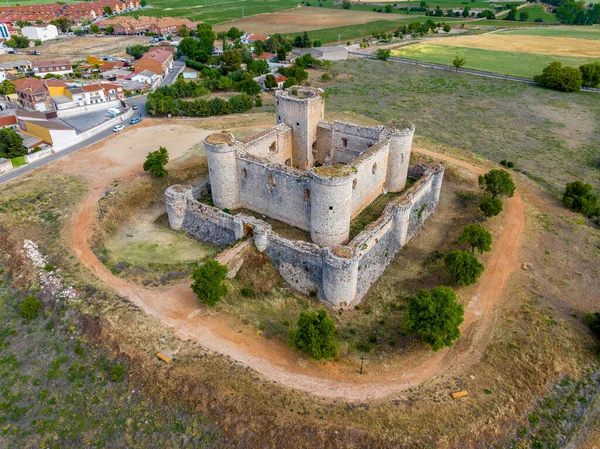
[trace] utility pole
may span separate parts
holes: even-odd
[[[366,357],[364,356],[360,356],[361,364],[360,369],[360,373],[362,376],[363,372],[363,368],[364,360],[366,360]]]

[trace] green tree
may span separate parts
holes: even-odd
[[[147,0],[141,0],[140,2],[140,6],[142,7],[146,7],[147,5]]]
[[[105,6],[103,9],[104,14],[105,14],[109,16],[113,15],[113,12],[111,7],[109,6]]]
[[[36,39],[34,42],[35,47],[36,46],[40,46],[42,45],[42,41],[40,39]]]
[[[133,45],[135,46],[128,47],[126,51],[127,53],[136,59],[136,60],[141,58],[149,49],[149,47],[148,46],[138,45]]]
[[[242,56],[239,50],[235,49],[233,50],[227,50],[222,53],[221,58],[221,69],[224,75],[226,74],[240,70],[242,62]]]
[[[331,358],[337,356],[337,348],[335,344],[334,338],[336,330],[334,322],[329,317],[325,309],[321,309],[315,312],[301,312],[296,324],[296,328],[290,332],[289,341],[290,346],[307,353],[314,359]]]
[[[274,75],[270,74],[268,74],[265,78],[265,88],[269,89],[273,89],[278,87],[278,84]]]
[[[100,33],[100,29],[98,25],[96,24],[92,24],[90,27],[90,33],[93,34],[98,34]]]
[[[215,260],[209,260],[208,262],[193,270],[192,277],[194,281],[191,286],[191,288],[201,302],[212,307],[216,305],[220,298],[228,293],[228,287],[222,283],[227,278],[228,268]]]
[[[516,188],[511,176],[508,172],[504,170],[494,169],[483,175],[478,176],[479,186],[491,194],[493,199],[499,196],[505,196],[512,197]]]
[[[473,255],[469,253],[457,250],[452,250],[444,258],[446,269],[449,274],[452,275],[457,285],[462,286],[470,285],[476,282],[484,270],[484,265]]]
[[[234,41],[242,37],[243,33],[242,31],[235,27],[231,27],[227,32],[227,37],[233,41]]]
[[[165,167],[169,160],[168,150],[164,147],[160,147],[158,150],[148,153],[147,157],[143,165],[143,170],[148,172],[152,175],[156,177],[163,177],[169,174]]]
[[[27,155],[27,149],[23,145],[23,141],[22,137],[18,134],[11,128],[0,128],[0,157],[7,158],[12,158]]]
[[[481,253],[491,251],[492,237],[491,233],[484,228],[480,223],[474,223],[466,226],[458,239],[459,244],[465,244],[471,247],[472,253],[473,255],[476,249]]]
[[[415,297],[408,297],[408,311],[404,323],[407,331],[417,334],[436,351],[446,347],[451,347],[454,341],[460,337],[460,326],[464,319],[464,307],[458,303],[456,293],[450,287],[439,286],[429,290],[420,290]]]
[[[15,87],[17,87],[8,80],[6,80],[1,83],[0,84],[0,95],[7,95],[14,94],[15,92]]]
[[[385,7],[385,13],[392,13],[393,11],[393,6],[391,4],[387,4]]]
[[[519,21],[521,21],[526,22],[529,18],[529,13],[526,11],[521,11],[519,14]]]
[[[579,69],[567,66],[563,66],[561,62],[554,61],[544,68],[542,74],[534,76],[533,80],[547,88],[568,92],[575,92],[580,90],[582,83],[582,74]]]
[[[261,92],[262,89],[258,83],[252,79],[247,79],[236,84],[236,91],[245,93],[249,95],[254,96]]]
[[[579,67],[582,77],[582,84],[587,87],[595,87],[600,85],[600,62],[593,62],[586,64],[582,65]]]
[[[215,34],[210,24],[202,23],[197,26],[197,36],[199,43],[199,49],[209,55],[214,51]]]
[[[515,21],[517,18],[517,10],[516,6],[513,5],[509,11],[508,16],[507,14],[506,20]]]
[[[55,20],[50,21],[50,23],[56,26],[62,33],[66,33],[69,29],[73,23],[72,22],[69,18],[65,17],[62,17]]]
[[[596,312],[594,313],[589,313],[585,315],[584,320],[585,322],[589,327],[592,332],[596,337],[596,338],[600,339],[600,312]]]
[[[190,35],[190,31],[184,23],[178,31],[178,36],[183,37],[181,38],[189,37]]]
[[[566,1],[555,10],[557,20],[562,23],[570,25],[577,24],[584,24],[586,17],[586,10],[584,1]]]
[[[352,4],[351,1],[352,0],[343,0],[342,3],[342,8],[347,10],[351,9]]]
[[[451,30],[452,29],[450,25],[449,24],[445,24],[443,28],[443,30],[445,33],[449,33]]]
[[[257,57],[262,55],[264,52],[263,41],[259,40],[257,41],[255,41],[253,45],[254,53],[255,53]]]
[[[480,203],[479,208],[485,217],[489,218],[498,215],[503,209],[503,205],[502,201],[498,198],[487,197]]]
[[[566,207],[573,210],[582,213],[585,217],[600,216],[600,208],[598,196],[591,185],[578,180],[567,184],[562,200]]]
[[[390,58],[391,54],[391,50],[387,49],[385,49],[379,48],[375,53],[376,58],[380,60],[386,61]]]
[[[466,63],[466,58],[456,55],[453,61],[453,65],[458,71],[458,69],[463,67]]]
[[[279,62],[285,61],[287,56],[287,50],[283,47],[279,47],[277,50],[277,58]]]
[[[194,56],[199,49],[199,41],[192,37],[184,37],[180,42],[178,49],[181,54],[190,58]]]
[[[471,8],[467,6],[465,6],[461,14],[463,18],[465,18],[469,17]]]
[[[105,29],[105,34],[108,35],[112,35],[114,32],[114,28],[111,26],[107,26]]]

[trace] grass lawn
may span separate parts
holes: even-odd
[[[507,28],[537,27],[541,27],[545,26],[543,23],[537,22],[505,21],[507,20],[479,20],[474,22],[464,22],[466,26],[481,26],[503,28],[509,27]]]
[[[20,157],[11,158],[11,160],[13,167],[17,167],[21,166],[26,165],[26,162],[24,156],[20,156]]]
[[[569,57],[550,55],[541,55],[519,52],[509,52],[477,49],[464,47],[446,46],[423,43],[405,47],[393,51],[393,56],[402,57],[415,60],[443,64],[450,66],[456,55],[466,58],[465,68],[521,77],[530,78],[542,72],[543,68],[553,61],[559,61],[564,64],[577,67],[588,62],[600,61],[600,59],[580,57]]]
[[[500,31],[503,34],[517,35],[540,36],[574,38],[596,40],[600,40],[600,26],[592,26],[588,27],[580,26],[573,26],[571,27],[548,27],[533,29],[520,29]]]
[[[529,16],[527,21],[533,22],[537,19],[541,18],[545,22],[557,22],[556,15],[553,13],[548,13],[543,6],[539,5],[532,5],[518,10],[517,17],[522,12],[528,12]]]
[[[586,92],[568,94],[519,83],[485,78],[448,71],[429,69],[390,62],[360,59],[335,63],[334,67],[344,72],[344,77],[324,85],[329,95],[326,105],[328,111],[346,111],[367,116],[383,123],[395,118],[405,118],[415,123],[417,134],[475,153],[498,162],[503,159],[514,161],[518,169],[559,196],[566,183],[578,178],[597,185],[600,177],[598,166],[600,160],[597,143],[600,138],[600,111],[597,106],[599,95]]]

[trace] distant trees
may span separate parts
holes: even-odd
[[[227,50],[222,53],[221,58],[221,65],[220,67],[223,74],[225,75],[231,72],[236,72],[234,71],[240,70],[242,62],[242,56],[239,50],[235,49],[233,50]]]
[[[484,270],[484,265],[472,254],[457,250],[451,250],[444,258],[446,270],[454,279],[458,286],[467,286],[475,283],[483,272]]]
[[[474,223],[466,226],[458,239],[459,244],[465,244],[471,247],[472,253],[473,255],[476,249],[481,253],[491,251],[492,237],[491,233],[484,228],[480,223]]]
[[[533,80],[547,88],[568,92],[575,92],[580,90],[583,81],[582,76],[582,72],[576,68],[567,66],[563,66],[561,62],[554,61],[544,68],[542,74],[534,76]]]
[[[293,46],[297,48],[308,48],[312,47],[312,42],[307,32],[306,31],[301,35],[299,35],[295,37],[293,42]]]
[[[331,358],[336,356],[338,351],[334,339],[336,330],[334,321],[329,318],[326,309],[320,309],[315,312],[301,312],[296,324],[296,328],[290,332],[288,341],[290,346],[307,353],[314,359]]]
[[[586,6],[585,1],[577,1],[571,0],[562,3],[556,10],[556,14],[557,20],[564,24],[575,25],[592,25],[600,22],[600,4],[590,4]]]
[[[453,66],[457,69],[462,68],[466,63],[466,58],[456,55],[453,61]]]
[[[149,152],[143,165],[143,170],[149,172],[152,176],[159,177],[163,177],[169,174],[165,167],[169,160],[168,150],[164,147],[160,147],[157,151]]]
[[[589,218],[600,216],[600,209],[599,198],[592,185],[591,185],[578,180],[567,184],[562,198],[564,205],[568,208],[578,212]]]
[[[28,48],[30,43],[30,41],[27,37],[15,35],[13,35],[10,39],[5,42],[5,46],[12,48]]]
[[[386,61],[390,58],[391,54],[391,50],[387,49],[379,48],[375,53],[376,58],[380,60]]]
[[[231,27],[227,32],[227,36],[230,40],[234,41],[242,37],[243,33],[242,31],[235,27]]]
[[[183,38],[191,36],[190,35],[190,31],[184,23],[178,31],[177,35]]]
[[[191,288],[201,302],[209,306],[214,307],[221,297],[228,293],[228,287],[222,283],[227,278],[228,268],[215,260],[210,260],[192,271],[193,282]]]
[[[203,52],[206,55],[210,55],[214,50],[215,33],[214,32],[211,25],[206,23],[202,23],[197,26],[197,37],[199,44],[199,51]]]
[[[596,338],[600,339],[600,312],[596,312],[594,313],[590,313],[586,314],[584,318],[585,322],[589,327],[593,334],[594,334]]]
[[[113,15],[113,11],[111,7],[109,6],[105,6],[103,9],[103,13],[109,16]]]
[[[137,60],[141,58],[149,49],[149,47],[148,46],[138,45],[140,44],[128,47],[127,48],[126,52]]]
[[[108,35],[112,35],[114,32],[114,28],[111,26],[107,26],[105,29],[105,34]]]
[[[446,347],[451,347],[456,339],[460,337],[460,326],[464,319],[464,307],[458,303],[456,294],[450,287],[439,286],[429,290],[421,290],[413,297],[408,297],[408,312],[404,323],[408,332],[417,334],[436,351]]]
[[[449,33],[450,32],[452,28],[449,24],[445,24],[443,28],[443,30],[445,33]]]
[[[278,87],[278,84],[274,75],[270,74],[268,74],[265,79],[265,88],[269,89],[273,89]]]
[[[517,18],[517,7],[514,5],[512,5],[506,17],[506,20],[513,21],[515,21]]]
[[[521,21],[526,22],[529,18],[529,13],[526,11],[521,11],[519,14],[519,21]]]
[[[582,65],[579,67],[582,77],[582,85],[588,87],[595,87],[600,85],[600,62],[593,62],[586,64]]]
[[[387,4],[384,9],[385,13],[392,13],[393,11],[393,6],[391,4]]]
[[[62,33],[66,33],[72,25],[73,23],[69,18],[65,17],[64,17],[59,18],[54,20],[51,20],[50,23],[56,26]]]
[[[351,5],[351,0],[343,0],[342,3],[342,8],[347,10],[351,9],[352,3]]]
[[[147,0],[141,0],[140,2],[140,6],[142,7],[146,7],[147,5]]]
[[[485,189],[485,191],[491,194],[492,198],[495,198],[499,196],[505,196],[512,197],[516,188],[512,178],[509,173],[504,170],[494,169],[483,175],[480,175],[478,181],[481,188]]]
[[[98,34],[100,33],[100,29],[98,25],[96,24],[92,24],[89,29],[91,34]]]
[[[27,155],[27,149],[23,145],[23,141],[22,137],[18,134],[11,128],[0,128],[0,157],[5,158],[12,158]]]

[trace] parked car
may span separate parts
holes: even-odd
[[[142,121],[142,119],[138,117],[134,117],[129,120],[130,125],[131,124],[136,124]]]
[[[118,132],[126,128],[125,127],[124,125],[117,125],[113,127],[113,132]]]
[[[134,104],[133,106],[132,104],[132,110],[138,110],[139,108],[139,106]]]

